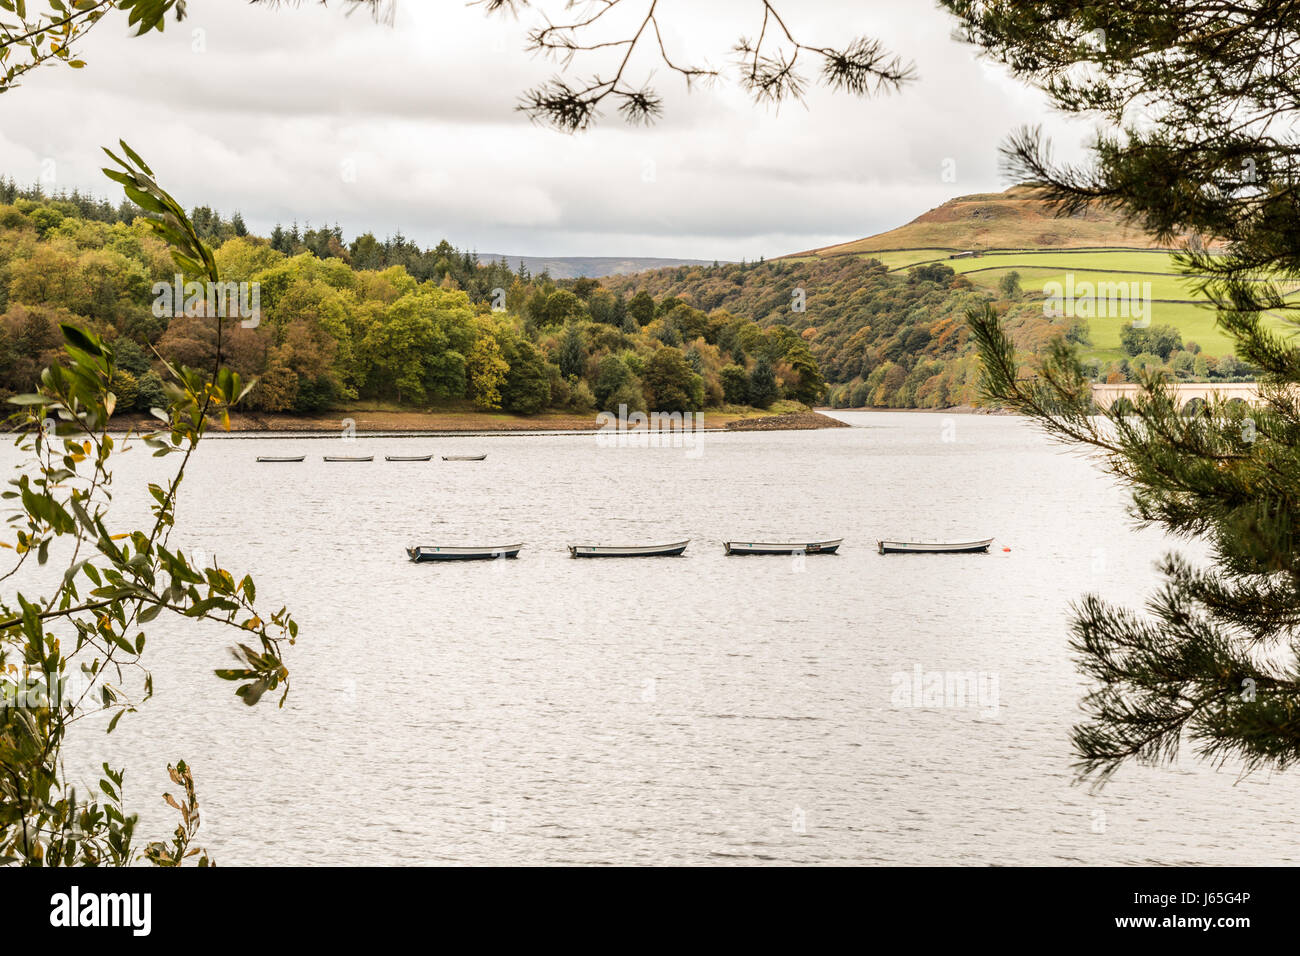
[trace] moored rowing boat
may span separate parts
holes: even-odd
[[[676,556],[681,555],[689,544],[689,540],[666,544],[631,546],[575,545],[568,546],[572,558],[577,558]]]
[[[902,553],[928,553],[932,554],[977,553],[987,552],[994,538],[976,541],[962,542],[932,542],[878,541],[879,554]]]
[[[484,547],[468,546],[415,546],[406,548],[410,561],[417,562],[472,560],[488,560],[500,558],[516,558],[523,544],[509,545]]]
[[[732,541],[724,542],[725,553],[729,555],[787,555],[800,553],[807,554],[835,554],[844,539],[829,539],[825,540],[804,542],[740,542]]]

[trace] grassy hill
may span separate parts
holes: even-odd
[[[1064,286],[1072,273],[1075,282],[1112,283],[1136,283],[1138,289],[1149,283],[1152,323],[1173,325],[1180,330],[1185,341],[1194,341],[1211,354],[1231,354],[1233,341],[1216,326],[1214,310],[1195,294],[1193,280],[1179,273],[1170,250],[1112,248],[999,251],[966,258],[934,256],[935,250],[877,253],[870,256],[883,262],[892,271],[904,272],[915,265],[938,260],[968,278],[976,287],[996,291],[1006,273],[1016,271],[1027,297],[1042,299],[1051,282]],[[1129,320],[1119,315],[1090,318],[1092,348],[1086,353],[1091,357],[1110,359],[1120,357],[1120,332]]]
[[[1024,187],[1013,187],[1004,192],[957,197],[895,229],[866,238],[794,254],[783,260],[810,261],[851,257],[880,260],[891,272],[905,273],[915,266],[941,261],[978,287],[994,293],[1007,273],[1016,271],[1027,298],[1043,299],[1050,283],[1065,284],[1071,274],[1077,282],[1150,284],[1152,323],[1177,326],[1185,341],[1198,343],[1209,355],[1232,354],[1233,341],[1216,327],[1215,314],[1195,292],[1192,280],[1180,274],[1173,259],[1174,249],[1159,246],[1148,236],[1128,225],[1113,211],[1094,207],[1077,216],[1057,218],[1045,202],[1032,198]],[[1129,320],[1118,315],[1090,318],[1091,341],[1084,355],[1107,362],[1121,357],[1120,333]]]
[[[1094,207],[1076,216],[1058,219],[1043,201],[1032,198],[1029,189],[1017,186],[1000,193],[976,194],[954,198],[903,226],[878,235],[795,254],[820,257],[903,250],[985,251],[995,249],[1069,249],[1107,247],[1142,249],[1158,248],[1156,243],[1140,231],[1126,225],[1115,211]]]

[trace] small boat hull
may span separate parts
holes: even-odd
[[[305,455],[300,456],[258,456],[256,460],[262,463],[296,463],[305,461]]]
[[[568,547],[572,558],[619,558],[644,557],[680,556],[689,544],[689,540],[662,545],[628,546],[572,545]]]
[[[375,456],[359,456],[355,457],[343,456],[324,456],[323,460],[327,462],[373,462]]]
[[[483,547],[451,546],[419,546],[406,548],[408,556],[412,562],[420,563],[442,561],[491,560],[502,558],[516,558],[523,544],[505,546]]]
[[[844,539],[831,539],[822,541],[804,542],[724,542],[724,547],[727,555],[772,555],[811,554],[835,554]]]
[[[427,462],[432,460],[432,454],[423,456],[385,456],[385,461],[392,462]]]
[[[480,461],[485,460],[486,454],[471,456],[442,456],[442,461]]]
[[[986,553],[994,539],[990,538],[978,541],[949,543],[937,542],[878,541],[879,554],[912,553],[935,554]]]

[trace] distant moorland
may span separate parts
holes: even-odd
[[[653,257],[638,257],[526,256],[491,253],[476,253],[477,258],[483,262],[504,261],[517,267],[521,266],[528,271],[535,274],[545,272],[556,279],[597,278],[613,275],[621,275],[685,265],[708,265],[706,260]]]

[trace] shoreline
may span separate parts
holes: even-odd
[[[819,406],[814,409],[819,413],[856,412],[961,415],[1008,416],[1016,413],[1000,409],[985,408],[967,405],[959,405],[942,408],[900,408],[878,407],[834,408],[823,406]]]
[[[297,435],[304,437],[335,437],[345,429],[358,436],[482,436],[584,434],[603,430],[594,413],[584,415],[551,412],[530,416],[511,415],[505,413],[449,410],[428,412],[373,409],[342,409],[318,415],[231,414],[229,431],[216,427],[208,436],[237,435],[243,437]],[[691,420],[699,424],[684,430],[719,433],[743,431],[798,430],[850,427],[846,423],[815,410],[804,409],[773,414],[764,410],[701,412]],[[135,415],[112,423],[114,431],[156,431],[163,425],[157,418]],[[673,431],[682,431],[680,416]]]

